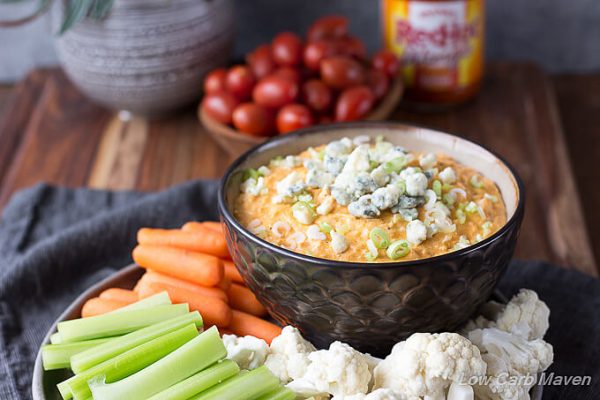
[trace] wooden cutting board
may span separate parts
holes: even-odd
[[[41,181],[74,187],[83,186],[104,189],[158,190],[190,179],[220,177],[231,160],[210,138],[197,121],[192,108],[176,116],[157,121],[112,112],[92,103],[76,90],[59,69],[35,70],[16,87],[0,126],[0,207],[4,206],[15,191]],[[526,185],[526,214],[517,251],[518,258],[546,260],[597,276],[598,272],[586,230],[578,194],[560,123],[552,87],[542,70],[531,64],[497,63],[488,67],[486,80],[481,93],[476,100],[459,108],[440,113],[430,114],[417,113],[400,108],[391,119],[441,129],[481,143],[504,157],[516,168]]]

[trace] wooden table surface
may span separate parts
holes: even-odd
[[[8,101],[0,86],[0,107],[5,100],[4,117],[0,117],[0,209],[15,191],[41,181],[74,187],[85,186],[102,189],[158,190],[191,179],[220,177],[230,161],[227,156],[209,137],[198,122],[192,108],[176,116],[157,121],[111,112],[85,99],[70,83],[60,70],[51,69],[33,71],[12,90]],[[475,101],[451,111],[433,114],[421,114],[399,108],[390,119],[442,129],[481,143],[504,157],[516,168],[526,185],[526,213],[516,256],[523,259],[543,259],[596,276],[598,271],[588,233],[552,83],[542,70],[531,64],[498,63],[488,66],[487,76],[482,92]],[[581,151],[585,153],[585,144],[580,144],[576,151]]]

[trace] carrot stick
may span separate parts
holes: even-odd
[[[188,303],[190,311],[197,311],[201,314],[204,324],[213,325],[220,327],[225,327],[230,323],[232,316],[231,308],[223,301],[214,297],[204,296],[184,288],[167,285],[157,282],[152,282],[142,289],[145,295],[155,294],[163,291],[167,292],[174,303]]]
[[[232,283],[230,279],[226,276],[224,276],[222,280],[215,286],[226,292],[231,287]]]
[[[210,229],[218,232],[223,233],[223,229],[220,222],[210,221],[199,222],[195,221],[191,221],[183,225],[182,228],[183,231],[192,232],[196,232],[201,231],[205,229]]]
[[[233,261],[227,260],[223,260],[223,262],[225,270],[225,276],[229,278],[232,282],[236,282],[238,283],[245,284],[242,277],[236,267]]]
[[[264,316],[268,314],[266,309],[257,299],[253,292],[245,286],[233,283],[227,293],[229,297],[229,302],[232,308],[260,317]]]
[[[224,290],[217,287],[208,287],[195,284],[191,282],[176,278],[157,272],[150,270],[148,270],[143,276],[140,281],[142,285],[145,284],[159,283],[168,286],[185,289],[198,294],[198,295],[216,298],[228,302],[228,297]]]
[[[168,246],[195,251],[212,255],[219,257],[228,257],[229,253],[227,247],[225,238],[223,234],[210,229],[206,229],[201,232],[188,232],[181,230],[174,229],[170,230],[166,229],[161,229],[143,228],[138,231],[137,237],[139,244],[146,245]]]
[[[192,282],[204,286],[212,286],[216,285],[223,279],[224,273],[223,263],[219,258],[209,255],[192,251],[162,246],[138,245],[133,251],[133,259],[139,265],[144,268],[153,270],[174,277]]]
[[[81,315],[83,318],[88,317],[104,314],[125,306],[130,304],[114,300],[104,299],[98,298],[92,298],[86,301],[82,308]]]
[[[260,318],[237,310],[232,310],[232,317],[230,323],[227,328],[239,336],[244,336],[249,335],[264,339],[269,344],[271,343],[272,339],[280,335],[282,329],[276,325]]]
[[[99,296],[99,298],[109,300],[113,300],[123,302],[129,304],[139,301],[138,294],[133,291],[120,288],[111,288],[102,292]]]

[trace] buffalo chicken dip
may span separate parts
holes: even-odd
[[[235,217],[248,229],[268,242],[301,253],[321,258],[352,262],[392,262],[428,258],[461,249],[481,241],[501,228],[506,223],[506,211],[501,195],[495,183],[474,170],[441,153],[417,153],[391,143],[379,137],[372,142],[369,137],[361,136],[353,139],[345,138],[293,155],[275,158],[267,165],[245,171],[235,205]]]

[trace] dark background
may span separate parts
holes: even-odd
[[[586,72],[600,70],[600,0],[487,0],[487,59],[536,61],[550,72]],[[339,13],[350,17],[352,31],[366,41],[370,50],[377,48],[380,42],[379,0],[234,0],[236,10],[238,30],[236,52],[237,57],[255,46],[266,41],[279,31],[286,30],[305,32],[311,21],[321,15]],[[50,15],[22,28],[0,30],[0,81],[9,82],[18,79],[35,66],[56,64],[56,59],[52,44],[53,37],[50,26]],[[0,18],[8,18],[26,10],[34,2],[26,2],[22,6],[0,5]]]

